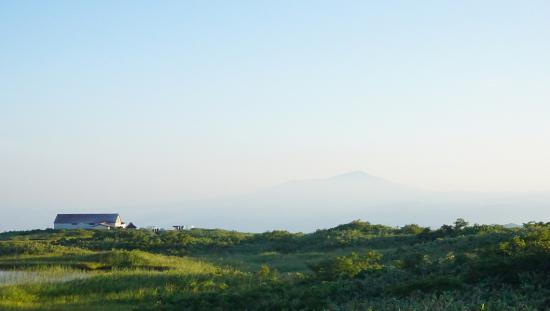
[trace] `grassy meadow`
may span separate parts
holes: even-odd
[[[550,309],[550,223],[529,223],[520,228],[506,228],[496,225],[471,225],[460,219],[453,224],[434,230],[413,225],[395,228],[358,221],[307,234],[276,231],[256,234],[219,230],[194,229],[186,231],[113,230],[109,231],[73,230],[40,230],[0,233],[0,310],[546,310]]]

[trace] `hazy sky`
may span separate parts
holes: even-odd
[[[174,201],[244,192],[289,180],[329,176],[352,170],[361,170],[405,184],[436,190],[517,191],[550,191],[550,1],[34,1],[0,1],[0,209],[48,206],[112,206]]]

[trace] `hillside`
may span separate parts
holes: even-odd
[[[273,231],[256,234],[221,230],[199,229],[155,233],[145,230],[86,231],[82,230],[40,230],[0,233],[0,309],[6,310],[342,310],[537,310],[550,308],[550,227],[549,223],[531,223],[512,228],[494,225],[469,225],[461,219],[435,230],[409,225],[398,228],[357,221],[307,234]]]

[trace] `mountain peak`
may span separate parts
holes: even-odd
[[[334,176],[328,179],[347,179],[351,180],[351,179],[355,180],[360,179],[381,179],[377,177],[369,174],[363,171],[352,171]]]

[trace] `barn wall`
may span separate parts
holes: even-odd
[[[78,224],[74,225],[71,223],[66,224],[64,223],[54,223],[54,229],[98,229],[103,230],[108,228],[103,226],[91,225],[88,223],[76,223]]]

